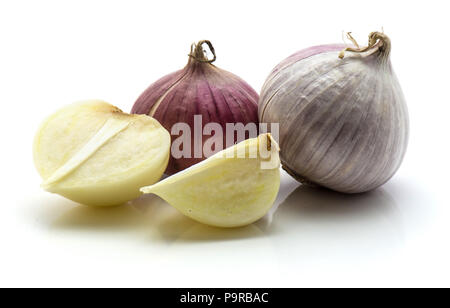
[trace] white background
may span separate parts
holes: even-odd
[[[213,1],[18,1],[0,1],[0,101],[2,108],[1,133],[0,286],[148,286],[207,287],[345,286],[449,286],[450,265],[449,129],[450,47],[448,33],[450,26],[447,1]],[[410,146],[402,168],[388,184],[373,193],[352,197],[301,187],[284,173],[280,193],[271,215],[249,227],[233,230],[223,230],[206,227],[187,219],[156,197],[141,198],[126,206],[109,209],[87,208],[41,190],[39,177],[33,166],[31,148],[33,135],[42,119],[62,106],[81,99],[101,98],[128,112],[140,93],[153,81],[185,65],[190,44],[201,39],[211,39],[219,56],[215,64],[240,76],[259,91],[270,70],[279,62],[297,50],[317,44],[342,42],[342,31],[352,31],[359,42],[366,42],[368,33],[382,28],[392,39],[392,61],[405,93],[410,110],[411,126]]]

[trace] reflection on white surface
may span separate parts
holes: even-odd
[[[189,219],[170,206],[165,201],[154,195],[145,195],[123,206],[108,208],[96,208],[79,205],[59,198],[60,202],[64,203],[70,208],[64,210],[64,204],[53,205],[59,207],[57,211],[51,209],[48,213],[53,217],[44,217],[50,228],[85,232],[90,231],[119,233],[139,230],[150,239],[169,243],[180,242],[239,240],[263,236],[290,239],[287,248],[291,249],[302,248],[307,254],[320,249],[330,250],[334,247],[342,251],[352,251],[356,248],[374,250],[378,248],[394,245],[402,240],[402,226],[401,217],[394,200],[385,190],[381,189],[366,194],[346,195],[323,189],[300,185],[289,178],[283,177],[283,182],[274,207],[266,217],[254,224],[243,228],[225,229],[206,226]],[[295,235],[295,243],[291,242]]]
[[[161,241],[167,244],[178,242],[209,242],[245,239],[264,235],[257,226],[253,225],[241,228],[227,229],[212,227],[204,225],[184,216],[165,202],[165,201],[154,195],[147,195],[130,202],[130,206],[139,210],[146,218],[148,224],[155,231],[151,240],[156,241]]]
[[[136,229],[147,223],[146,222],[143,216],[136,210],[128,206],[123,206],[108,208],[95,208],[79,205],[64,212],[61,216],[54,220],[51,226],[56,229],[76,230],[90,232],[94,231],[113,232],[111,233],[122,232],[133,229]]]
[[[279,257],[286,262],[293,262],[299,266],[309,267],[315,265],[326,267],[328,262],[333,260],[334,265],[338,260],[342,267],[346,264],[354,266],[359,262],[368,260],[389,254],[403,241],[402,219],[394,199],[385,191],[381,189],[365,194],[353,195],[346,195],[319,188],[313,188],[306,186],[300,186],[289,195],[280,205],[274,216],[274,224],[268,228],[269,232],[275,233],[280,240],[275,243]]]
[[[286,281],[296,281],[300,277],[299,285],[322,285],[321,275],[325,275],[329,284],[339,284],[341,276],[354,279],[365,279],[360,276],[372,272],[371,280],[378,273],[376,265],[385,264],[398,268],[400,252],[404,249],[406,239],[416,238],[432,209],[427,208],[428,199],[422,199],[416,188],[393,184],[369,193],[356,195],[346,195],[319,188],[303,187],[283,172],[282,181],[279,194],[273,208],[268,215],[254,224],[243,228],[224,229],[205,226],[184,216],[157,196],[145,195],[123,206],[108,208],[95,208],[79,205],[58,196],[41,193],[22,209],[24,217],[28,217],[29,227],[33,231],[25,241],[31,246],[22,248],[27,252],[35,242],[36,248],[33,252],[35,262],[50,262],[52,267],[58,266],[62,269],[53,274],[83,275],[66,267],[64,260],[76,258],[80,266],[95,272],[109,273],[112,266],[125,277],[134,277],[130,269],[159,277],[157,286],[171,286],[174,280],[185,283],[189,282],[189,277],[198,276],[197,285],[211,275],[217,277],[215,286],[235,281],[237,274],[242,283],[252,281],[254,286],[264,286],[269,279],[274,285],[283,286]],[[37,269],[24,254],[20,254],[25,265]],[[102,280],[101,275],[88,278]],[[237,282],[236,286],[245,286]]]
[[[205,226],[182,215],[158,197],[154,196],[144,196],[130,203],[131,206],[137,209],[145,215],[148,224],[154,226],[166,241],[172,242],[180,238],[191,241],[213,241],[249,238],[257,236],[276,236],[293,234],[297,235],[297,245],[299,239],[314,243],[327,242],[334,238],[345,245],[345,239],[349,238],[348,244],[357,245],[355,238],[360,238],[364,241],[363,246],[367,246],[368,241],[379,241],[381,245],[401,240],[401,221],[395,201],[387,192],[382,189],[366,194],[352,195],[346,195],[323,189],[304,186],[288,180],[290,185],[283,185],[273,210],[268,215],[258,222],[248,227],[233,229],[224,229]]]

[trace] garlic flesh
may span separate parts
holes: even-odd
[[[60,110],[51,116],[44,122],[36,135],[33,149],[35,165],[43,180],[42,187],[47,191],[59,194],[79,203],[96,206],[118,205],[135,198],[141,194],[139,188],[145,185],[153,184],[160,179],[168,163],[170,147],[170,134],[152,117],[125,114],[117,108],[103,101],[93,100],[70,105]]]
[[[246,140],[222,151],[201,162],[158,183],[141,189],[145,193],[153,193],[161,197],[185,215],[204,224],[221,227],[236,227],[248,225],[262,218],[272,206],[278,192],[280,184],[280,172],[279,149],[277,144],[269,134],[262,134],[258,137]]]

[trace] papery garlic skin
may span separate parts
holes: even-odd
[[[279,149],[277,144],[270,134],[262,134],[257,138],[248,139],[234,146],[228,148],[189,168],[167,178],[153,185],[140,189],[145,193],[152,193],[158,195],[185,215],[195,220],[208,225],[227,228],[244,226],[252,223],[263,217],[271,208],[278,193],[280,185],[280,170]],[[238,156],[241,152],[246,155]],[[263,153],[262,149],[266,149]]]
[[[187,123],[194,133],[194,115],[202,115],[202,125],[201,130],[209,123],[219,123],[224,133],[226,129],[226,123],[242,123],[246,125],[250,123],[258,124],[258,95],[251,86],[239,77],[212,64],[215,59],[214,49],[209,41],[200,41],[191,52],[188,63],[183,69],[163,77],[152,84],[142,93],[133,106],[131,113],[138,114],[146,114],[156,118],[170,133],[175,123]],[[172,174],[185,169],[207,158],[201,152],[199,157],[184,157],[176,159],[171,157],[166,174]],[[208,44],[214,55],[214,60],[205,59],[202,44]],[[202,146],[210,136],[202,136],[198,143]],[[195,149],[194,136],[192,132],[191,149]],[[172,133],[172,143],[179,136]],[[226,135],[222,146],[226,147]],[[234,138],[236,142],[241,141]]]
[[[345,52],[343,60],[339,57],[346,45],[328,45],[318,46],[303,50],[291,56],[277,66],[268,77],[262,89],[259,104],[259,118],[262,123],[280,123],[279,138],[283,168],[300,181],[314,183],[340,192],[357,193],[373,190],[388,181],[399,168],[406,151],[409,131],[408,111],[400,85],[394,73],[389,59],[390,41],[384,34],[372,33],[371,37],[373,45],[365,51]]]

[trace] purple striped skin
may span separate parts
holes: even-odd
[[[299,51],[293,54],[282,61],[273,69],[267,78],[263,87],[264,91],[261,92],[261,96],[260,101],[264,101],[267,99],[262,95],[266,94],[271,93],[276,89],[268,88],[268,85],[271,81],[274,78],[284,69],[297,62],[312,56],[327,52],[340,51],[347,47],[346,45],[342,44],[328,44],[326,45],[320,45],[307,48]],[[280,86],[278,85],[285,80],[281,78],[280,83],[275,83],[274,87]],[[258,115],[261,116],[261,113]]]
[[[276,66],[267,79],[261,91],[259,103],[259,118],[262,123],[280,122],[279,140],[281,161],[285,170],[301,182],[312,183],[343,193],[361,193],[375,189],[388,181],[398,171],[406,152],[409,135],[409,120],[407,107],[400,85],[389,60],[390,42],[387,37],[386,49],[382,49],[382,45],[363,53],[346,52],[343,60],[337,56],[348,46],[342,45],[325,45],[313,47],[297,52]]]
[[[164,77],[149,86],[136,101],[130,113],[150,115],[156,119],[170,132],[174,124],[182,122],[190,125],[192,134],[191,143],[192,157],[194,152],[194,115],[202,115],[202,130],[205,125],[212,122],[220,124],[225,135],[226,129],[226,123],[254,123],[258,126],[258,108],[257,104],[259,97],[255,90],[243,80],[237,76],[208,63],[203,63],[191,58],[185,68]],[[198,163],[207,157],[203,156],[202,158],[184,158],[176,159],[171,156],[166,174],[171,175]],[[203,136],[199,143],[203,145],[210,136]],[[172,142],[180,135],[171,135]],[[226,137],[224,135],[223,147],[226,147]],[[160,103],[152,110],[160,99]],[[235,135],[234,142],[238,141]]]
[[[288,57],[277,65],[272,71],[269,76],[269,77],[274,74],[278,73],[281,69],[292,64],[296,62],[315,55],[326,52],[335,51],[340,51],[347,47],[346,45],[342,44],[329,44],[325,45],[321,45],[315,46],[301,50],[295,53]]]

